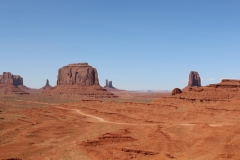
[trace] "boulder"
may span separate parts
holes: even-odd
[[[172,95],[181,94],[182,92],[182,90],[178,88],[175,88],[174,90],[173,88]]]

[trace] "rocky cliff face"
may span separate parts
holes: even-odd
[[[86,63],[80,63],[76,64],[70,64],[59,69],[58,71],[58,75],[57,86],[54,87],[46,91],[44,91],[44,94],[50,94],[48,95],[55,94],[61,94],[66,95],[64,94],[71,95],[78,95],[91,97],[100,98],[114,98],[118,96],[116,96],[100,86],[99,83],[97,70],[91,66]]]
[[[84,86],[99,85],[98,76],[97,70],[91,66],[90,66],[86,63],[80,63],[76,64],[70,64],[59,69],[58,72],[58,76],[57,85],[63,85],[61,84],[68,85],[74,85],[76,84]]]
[[[198,73],[199,72],[191,71],[189,75],[189,79],[188,84],[189,87],[197,86],[201,86],[201,79]]]
[[[13,84],[14,86],[23,85],[23,78],[21,76],[17,75],[13,75],[9,72],[3,72],[3,75],[0,75],[0,83],[3,84]]]

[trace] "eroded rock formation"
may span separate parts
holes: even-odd
[[[91,66],[88,65],[88,63],[80,63],[76,64],[70,64],[59,69],[58,72],[58,76],[57,85],[63,85],[61,84],[68,85],[73,85],[77,84],[79,85],[86,86],[99,85],[97,70]]]
[[[177,88],[175,88],[174,90],[173,88],[172,95],[174,95],[182,93],[181,89]]]
[[[0,75],[0,94],[28,94],[28,93],[24,91],[20,88],[18,87],[23,85],[23,79],[22,77],[18,75],[14,75],[9,72],[3,72],[3,75]]]
[[[189,87],[197,86],[201,86],[201,79],[198,73],[199,72],[191,71],[189,75],[189,79],[188,84]]]
[[[23,79],[22,77],[18,75],[14,75],[9,72],[3,72],[3,75],[0,75],[0,83],[3,84],[13,84],[14,86],[23,85]]]
[[[112,81],[110,81],[106,80],[106,84],[105,87],[114,88],[112,84]]]
[[[58,71],[58,75],[57,86],[56,86],[45,92],[43,93],[48,94],[59,94],[78,95],[87,96],[91,97],[100,98],[109,98],[116,97],[116,96],[100,86],[99,83],[97,70],[91,66],[86,63],[78,63],[76,64],[70,64],[59,69]]]
[[[201,87],[201,79],[198,73],[199,72],[193,71],[191,71],[189,75],[189,79],[188,84],[185,88],[182,89],[182,91],[188,91],[193,87]]]
[[[235,105],[236,104],[239,104],[240,100],[240,80],[223,79],[220,83],[216,84],[211,84],[206,86],[196,87],[191,87],[186,91],[180,94],[177,94],[173,96],[170,96],[161,98],[157,101],[158,103],[167,102],[167,101],[172,103],[175,102],[176,104],[183,103],[191,103],[195,104],[202,103],[206,104],[227,103],[236,101]]]
[[[47,78],[46,83],[47,84],[43,87],[39,89],[41,89],[46,90],[51,88],[53,87],[49,84],[49,80]]]

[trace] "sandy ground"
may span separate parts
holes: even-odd
[[[159,95],[153,94],[147,95],[147,93],[141,94],[130,94],[113,100],[81,100],[68,97],[54,97],[20,96],[16,96],[0,97],[0,159],[13,159],[66,160],[114,160],[126,160],[130,159],[149,160],[169,159],[190,160],[233,159],[240,159],[240,117],[239,119],[240,110],[239,103],[224,102],[216,102],[209,104],[199,104],[191,102],[187,102],[181,103],[173,100],[165,102],[154,101]]]

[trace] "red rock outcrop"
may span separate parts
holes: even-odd
[[[18,87],[23,85],[23,78],[21,76],[17,75],[13,75],[9,72],[3,72],[3,75],[0,75],[0,94],[28,94],[28,93],[24,91],[20,88]]]
[[[176,102],[176,104],[189,102],[192,103],[204,103],[202,104],[223,103],[231,102],[235,101],[237,105],[240,101],[240,80],[237,80],[223,79],[220,83],[216,84],[211,84],[206,86],[196,87],[190,87],[189,90],[184,92],[180,94],[176,94],[171,96],[162,97],[158,100],[155,102],[159,103],[168,102],[166,103],[172,102],[170,103]],[[172,100],[167,100],[170,99]]]
[[[198,73],[199,72],[191,71],[189,75],[189,79],[188,84],[189,87],[197,86],[201,86],[201,79]]]
[[[173,88],[172,95],[174,95],[182,93],[181,89],[177,88],[175,88],[174,90]]]
[[[70,64],[59,69],[58,72],[58,76],[57,85],[74,85],[76,84],[84,86],[99,85],[97,70],[94,68],[88,65],[88,63],[80,63],[76,64]]]
[[[70,64],[59,69],[58,71],[58,75],[57,86],[54,87],[47,91],[43,93],[46,94],[59,94],[78,95],[87,96],[91,97],[100,98],[107,98],[118,97],[104,89],[99,85],[98,74],[96,69],[86,63],[78,63],[76,64]]]
[[[0,83],[3,84],[13,84],[14,86],[23,85],[23,78],[21,76],[17,75],[13,75],[9,72],[3,72],[3,75],[0,75]]]
[[[30,93],[23,91],[20,87],[19,89],[20,84],[19,86],[15,86],[12,84],[0,84],[0,94],[4,94],[11,95],[15,94],[22,95],[28,94]]]
[[[188,84],[185,88],[182,89],[182,91],[188,91],[192,88],[190,87],[200,87],[201,85],[201,79],[198,73],[199,72],[191,71],[189,75],[189,79]]]
[[[50,89],[53,87],[49,84],[49,80],[47,78],[46,83],[47,84],[43,87],[41,88],[39,88],[45,90]]]

